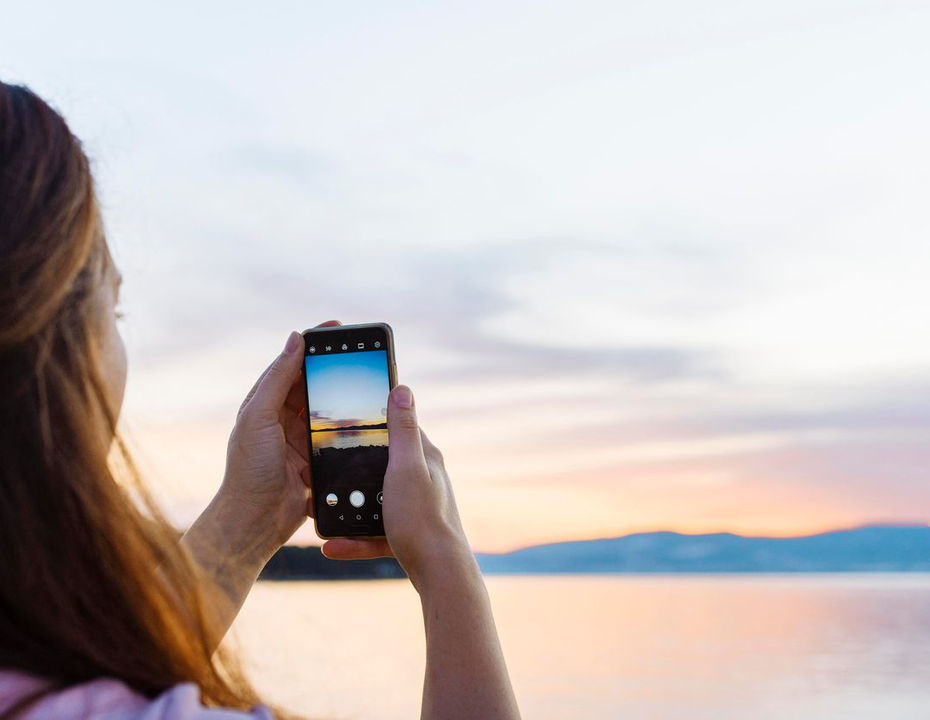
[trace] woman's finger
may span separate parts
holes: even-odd
[[[324,556],[331,559],[370,559],[380,557],[389,557],[393,556],[390,546],[385,538],[359,538],[355,539],[345,538],[337,538],[326,541],[321,549]]]
[[[303,410],[305,411],[306,405],[306,395],[303,383],[302,373],[296,377],[292,386],[289,391],[285,401],[284,406],[296,414]]]
[[[311,518],[315,518],[314,504],[312,488],[309,493],[307,502],[306,515]]]
[[[312,490],[311,476],[309,464],[305,463],[301,469],[299,473],[301,478],[303,482],[308,488]]]
[[[242,412],[253,396],[262,381],[263,380],[274,363],[274,361],[271,362],[261,374],[247,394],[241,404],[238,412],[237,417],[242,414]]]
[[[247,394],[240,406],[238,415],[241,415],[242,411],[249,402],[269,372],[275,364],[273,360],[259,376]],[[291,390],[294,394],[295,411],[299,411],[300,407],[304,405],[304,399],[302,393],[302,384],[298,379]],[[342,324],[340,320],[329,320],[315,326],[316,328],[325,327],[338,326]],[[290,393],[286,401],[291,401]]]
[[[302,418],[290,411],[285,411],[283,421],[286,441],[288,446],[298,452],[305,462],[309,462],[309,454],[306,421]]]
[[[284,348],[260,380],[241,412],[251,413],[251,417],[268,422],[276,421],[286,398],[298,374],[303,355],[304,339],[300,333],[292,332],[289,336]]]
[[[285,448],[287,462],[293,469],[294,473],[302,477],[303,477],[303,469],[308,466],[306,458],[294,448],[287,444]]]

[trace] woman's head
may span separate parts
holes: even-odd
[[[27,88],[0,83],[0,664],[50,678],[50,689],[103,676],[117,677],[150,697],[181,681],[196,681],[207,704],[247,707],[257,700],[225,652],[213,654],[219,630],[210,618],[211,589],[140,481],[116,427],[126,376],[126,355],[115,324],[115,306],[120,276],[107,247],[87,157],[61,116]]]
[[[87,157],[61,117],[27,88],[2,84],[0,88],[0,303],[0,354],[6,370],[15,370],[4,378],[14,392],[22,392],[30,382],[45,383],[44,375],[62,373],[91,378],[94,369],[100,369],[107,392],[109,414],[114,422],[121,406],[126,376],[126,353],[115,323],[116,294],[121,276],[113,262],[106,243]],[[47,407],[35,407],[39,428],[48,427]]]

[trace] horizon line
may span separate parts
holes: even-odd
[[[343,426],[339,426],[316,428],[311,427],[310,433],[319,432],[323,432],[358,429],[387,429],[386,421],[384,422],[373,422]]]
[[[590,537],[555,540],[525,545],[516,546],[510,549],[498,551],[484,551],[472,548],[474,553],[485,555],[506,555],[524,550],[552,545],[618,539],[640,535],[645,535],[665,533],[691,537],[697,537],[715,535],[729,535],[749,539],[800,539],[841,532],[846,532],[871,528],[930,528],[930,521],[892,522],[877,521],[854,525],[840,526],[818,531],[787,535],[764,535],[746,534],[724,530],[701,532],[684,532],[676,530],[662,529],[629,532],[606,536],[602,535]],[[287,543],[281,547],[320,547],[321,544],[312,544],[300,545]]]

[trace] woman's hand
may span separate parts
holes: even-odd
[[[462,718],[494,718],[498,720],[519,720],[520,715],[497,634],[490,601],[477,563],[467,544],[441,454],[419,429],[411,390],[399,385],[390,394],[388,405],[389,461],[384,483],[382,507],[386,539],[333,539],[324,544],[323,551],[328,557],[373,557],[394,554],[420,595],[426,634],[427,652],[421,718],[451,720]]]
[[[301,368],[304,358],[304,341],[301,333],[293,332],[281,353],[261,375],[241,405],[228,445],[225,477],[217,494],[227,509],[227,531],[244,530],[253,538],[248,543],[267,559],[285,543],[312,513],[306,422],[304,418],[306,404],[302,384]],[[316,327],[340,325],[339,321],[328,321]]]
[[[222,483],[212,501],[183,537],[182,541],[207,573],[224,592],[230,603],[221,610],[228,628],[261,569],[270,558],[312,514],[309,485],[309,474],[304,392],[300,371],[304,356],[304,342],[301,333],[292,332],[283,350],[260,376],[240,407],[235,425],[228,442],[226,470]],[[339,321],[328,321],[317,327],[339,325]]]
[[[471,560],[472,556],[457,510],[450,482],[444,467],[442,455],[419,427],[410,387],[399,385],[389,395],[387,419],[389,438],[389,461],[384,481],[382,508],[386,538],[333,539],[326,542],[321,550],[329,558],[358,559],[392,555],[396,557],[416,587],[420,590],[421,578],[435,566],[453,560]]]

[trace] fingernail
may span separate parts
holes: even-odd
[[[413,396],[411,390],[405,386],[399,386],[395,393],[395,400],[398,407],[408,409],[412,407],[413,403]]]
[[[288,337],[284,349],[285,354],[290,354],[294,352],[297,348],[300,336],[296,331],[292,331]]]

